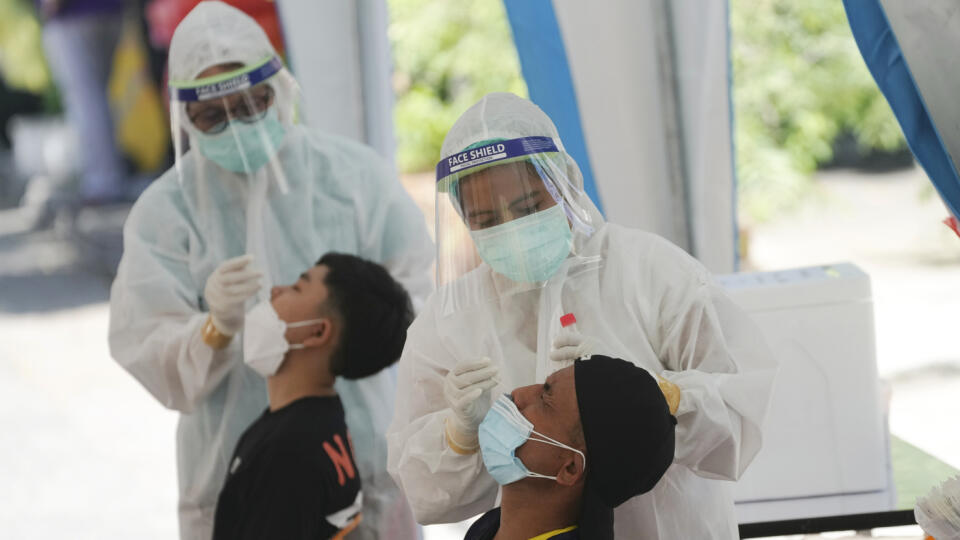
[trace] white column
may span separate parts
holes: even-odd
[[[714,272],[733,272],[735,257],[735,227],[729,87],[726,3],[713,0],[612,0],[601,3],[553,1],[563,38],[579,104],[581,119],[597,185],[609,221],[654,232],[689,250]]]
[[[393,163],[394,143],[392,123],[392,99],[390,50],[387,32],[388,14],[385,0],[279,0],[278,6],[291,68],[301,87],[305,123],[329,132],[345,136],[371,145],[389,161]]]

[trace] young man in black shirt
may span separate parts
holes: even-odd
[[[398,360],[414,313],[407,293],[381,266],[351,255],[327,254],[290,286],[273,288],[270,300],[249,311],[244,328],[244,361],[268,378],[269,408],[249,427],[239,440],[217,503],[213,539],[280,539],[287,540],[340,538],[359,524],[362,499],[360,480],[341,402],[333,387],[337,376],[355,379],[374,374]]]

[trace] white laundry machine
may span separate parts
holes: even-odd
[[[781,365],[774,386],[761,450],[735,487],[735,497],[739,522],[748,523],[886,511],[895,508],[885,404],[877,374],[873,313],[869,275],[850,263],[770,272],[731,274],[716,277],[732,299],[752,315]]]

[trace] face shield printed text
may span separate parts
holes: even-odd
[[[556,152],[557,148],[553,140],[548,137],[527,137],[494,143],[463,151],[445,158],[437,164],[437,180],[439,181],[453,173],[480,165],[511,158],[543,152]]]
[[[450,172],[454,172],[484,163],[507,157],[505,152],[506,148],[503,143],[496,143],[462,152],[447,158],[447,162]]]
[[[241,74],[240,76],[208,85],[195,88],[196,96],[198,101],[219,97],[252,87],[249,74]]]
[[[193,81],[170,81],[168,85],[173,99],[184,102],[199,101],[217,98],[248,89],[270,78],[284,68],[280,59],[275,56],[268,59],[254,68],[244,71],[237,71],[218,76],[218,80],[210,82],[205,80]]]

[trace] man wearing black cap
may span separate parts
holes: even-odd
[[[651,491],[673,461],[676,422],[659,384],[647,371],[624,360],[595,355],[550,375],[543,384],[521,387],[498,399],[482,423],[478,434],[486,470],[502,485],[501,507],[485,513],[467,532],[466,540],[588,539],[592,540],[613,538],[612,509],[634,496]]]

